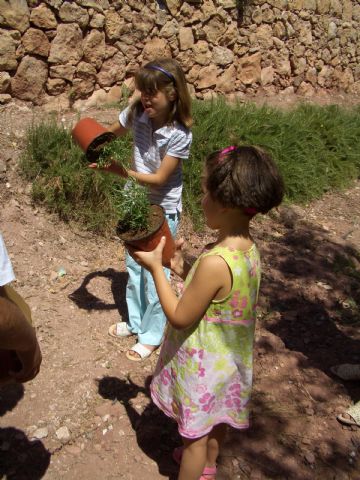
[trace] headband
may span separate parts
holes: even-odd
[[[143,68],[147,69],[159,71],[163,73],[165,75],[171,80],[175,83],[176,83],[176,81],[174,75],[163,68],[159,66],[155,65],[148,65],[150,66],[146,66]]]

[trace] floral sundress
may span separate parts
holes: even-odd
[[[233,279],[231,292],[225,299],[211,302],[203,318],[187,330],[175,330],[169,324],[151,385],[151,395],[154,402],[165,414],[177,421],[180,435],[187,438],[198,438],[210,432],[215,425],[225,423],[239,429],[247,428],[249,423],[248,405],[252,384],[253,345],[257,302],[260,280],[260,256],[255,244],[246,252],[217,246],[202,254],[192,267],[185,281],[185,288],[189,284],[201,258],[211,255],[220,255],[228,265]]]

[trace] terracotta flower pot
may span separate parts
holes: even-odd
[[[91,118],[82,118],[75,126],[72,131],[72,136],[75,141],[85,153],[89,161],[96,161],[101,153],[102,148],[109,142],[115,139],[116,137],[114,133],[109,131],[93,119]]]
[[[120,222],[117,227],[117,234],[121,240],[130,245],[143,251],[153,251],[159,243],[162,236],[166,236],[166,241],[162,256],[162,261],[163,265],[169,267],[170,265],[170,260],[173,256],[175,252],[175,243],[171,233],[162,207],[157,205],[151,205],[150,222],[150,226],[147,232],[140,232],[123,231]]]

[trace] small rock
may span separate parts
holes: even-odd
[[[60,267],[57,272],[58,277],[62,277],[66,275],[67,273],[64,267]]]
[[[332,290],[332,287],[329,285],[323,282],[319,281],[315,283],[317,283],[317,285],[326,290]]]
[[[45,427],[41,428],[39,428],[34,431],[32,435],[33,438],[39,439],[46,438],[48,435],[48,429]]]
[[[306,453],[304,457],[307,463],[309,463],[311,465],[315,463],[315,457],[313,453],[309,452],[307,453]]]
[[[65,426],[61,427],[56,431],[56,436],[59,440],[64,441],[66,441],[70,439],[70,433],[67,427]]]

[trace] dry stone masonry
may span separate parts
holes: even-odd
[[[215,94],[238,96],[260,92],[270,95],[283,91],[309,96],[322,89],[333,89],[360,95],[360,0],[83,0],[69,1],[57,0],[35,1],[13,0],[0,0],[0,104],[15,98],[38,104],[55,102],[65,107],[85,100],[89,106],[118,100],[127,88],[131,90],[133,74],[141,64],[155,57],[170,56],[178,60],[185,72],[193,95],[202,98],[210,98]]]

